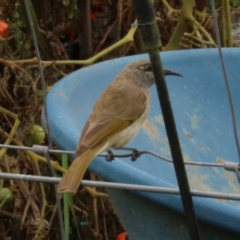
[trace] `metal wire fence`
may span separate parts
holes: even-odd
[[[169,188],[165,188],[153,186],[145,186],[133,184],[111,183],[113,182],[105,183],[107,182],[87,181],[82,180],[82,186],[101,187],[115,188],[119,189],[132,190],[144,191],[164,193],[173,194],[179,194],[179,191],[177,189]],[[172,163],[172,160],[150,151],[140,151],[136,149],[124,148],[124,150],[132,151],[132,153],[126,154],[114,154],[104,153],[97,155],[104,158],[108,161],[112,161],[116,158],[131,158],[134,162],[139,157],[144,154],[148,154],[156,157],[167,162]],[[32,147],[7,145],[5,144],[0,144],[0,148],[5,148],[21,150],[26,150],[36,152],[34,153],[45,155],[49,153],[61,154],[74,155],[75,151],[70,151],[55,149],[50,149],[46,146],[37,145],[33,145]],[[58,183],[61,179],[57,177],[52,177],[36,176],[16,174],[6,173],[0,173],[0,178],[5,179],[10,179],[28,181],[32,181],[50,183]],[[227,171],[231,171],[236,173],[238,180],[240,179],[239,172],[239,163],[227,161],[220,163],[192,162],[185,161],[186,165],[206,167],[213,167],[222,168]],[[218,198],[236,200],[240,200],[240,194],[231,194],[225,193],[211,192],[192,190],[192,195],[195,196],[214,198]]]
[[[35,145],[31,147],[0,144],[0,148],[4,148],[22,150],[28,150],[46,156],[52,177],[36,176],[19,174],[5,173],[0,173],[0,179],[6,179],[41,182],[54,184],[56,185],[61,180],[56,175],[51,163],[49,155],[51,153],[56,153],[74,155],[74,151],[66,151],[57,149],[53,149],[50,129],[48,120],[46,100],[46,89],[43,71],[41,64],[41,58],[39,53],[35,31],[33,25],[31,14],[28,1],[24,0],[31,28],[32,35],[37,58],[38,60],[38,65],[41,77],[44,105],[44,114],[46,121],[46,126],[48,134],[48,146],[41,146]],[[128,184],[109,182],[82,180],[82,186],[99,187],[121,189],[136,191],[143,191],[170,194],[179,194],[179,189],[175,188],[166,188],[155,186],[148,186],[132,184]],[[228,81],[227,74],[222,54],[219,33],[215,11],[214,1],[212,0],[211,3],[218,45],[220,60],[221,58],[222,67],[230,104],[235,139],[240,159],[240,151],[235,114],[234,112],[234,108]],[[129,158],[133,161],[137,160],[137,158],[144,154],[149,154],[167,162],[172,163],[172,160],[163,156],[147,150],[127,149],[131,152],[127,154],[111,154],[111,156],[107,153],[100,154],[99,156],[103,157],[107,160],[115,160],[111,158]],[[227,161],[220,163],[192,162],[185,161],[185,165],[208,167],[224,168],[223,169],[234,172],[237,176],[238,181],[240,182],[240,164]],[[210,198],[217,198],[240,201],[240,194],[230,194],[226,193],[191,190],[191,195],[194,196]],[[61,210],[60,197],[55,186],[55,194],[56,196],[61,229],[62,233],[62,239],[64,239],[63,223],[61,219]]]

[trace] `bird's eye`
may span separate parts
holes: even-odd
[[[144,64],[146,65],[139,66],[138,69],[143,71],[148,72],[152,71],[152,66],[149,64]]]
[[[143,71],[145,70],[145,66],[144,65],[137,68],[140,70],[144,70]]]

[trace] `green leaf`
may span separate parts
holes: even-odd
[[[240,8],[240,1],[238,0],[231,0],[231,2],[234,6],[235,7]]]

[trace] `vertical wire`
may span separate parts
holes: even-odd
[[[234,106],[231,92],[229,84],[229,82],[226,69],[224,60],[221,47],[220,35],[218,25],[214,0],[211,0],[211,5],[214,23],[216,34],[216,36],[218,48],[220,58],[223,72],[228,96],[229,100],[230,107],[232,118],[233,128],[236,145],[238,154],[239,162],[240,160],[240,147],[238,135],[236,119],[234,108]]]
[[[159,29],[156,22],[152,0],[141,1],[137,0],[132,0],[133,5],[137,19],[142,42],[144,50],[148,52],[151,61],[153,73],[155,77],[156,88],[158,95],[160,107],[161,107],[170,149],[173,160],[174,167],[180,191],[183,208],[185,214],[189,232],[189,236],[191,240],[200,240],[200,234],[197,220],[194,208],[193,201],[190,191],[190,188],[184,164],[183,157],[179,140],[177,131],[173,112],[166,83],[163,72],[162,65],[159,53],[159,47],[161,46]]]
[[[40,74],[41,81],[43,94],[43,100],[44,108],[43,108],[45,120],[46,120],[46,126],[48,134],[48,146],[51,150],[52,148],[52,141],[50,128],[49,123],[47,108],[46,99],[46,87],[44,75],[42,66],[41,62],[41,58],[39,50],[35,31],[33,23],[29,2],[28,0],[24,0],[26,10],[30,27],[34,45],[35,50],[37,58],[38,66]],[[58,185],[54,184],[56,200],[57,204],[59,219],[60,228],[61,232],[61,238],[64,239],[64,229],[62,215],[62,210],[61,206],[60,197],[57,191],[57,186]],[[56,177],[56,174],[51,163],[50,158],[48,153],[46,153],[46,155],[51,174]]]

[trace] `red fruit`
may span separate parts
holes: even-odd
[[[6,22],[2,21],[0,21],[0,36],[1,36],[5,35],[8,28],[8,24]]]
[[[126,240],[127,239],[126,232],[121,232],[123,233],[118,234],[115,240]]]

